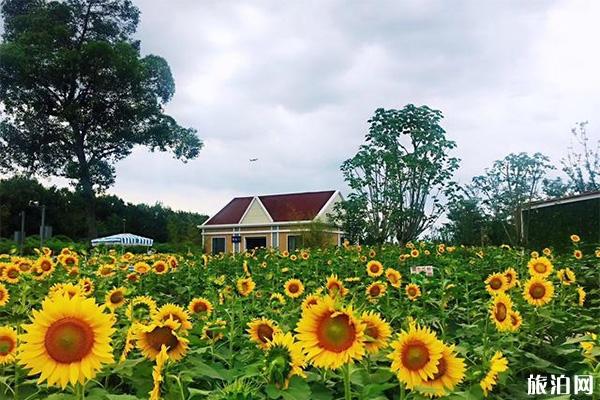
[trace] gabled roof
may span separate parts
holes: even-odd
[[[326,191],[267,195],[252,197],[241,197],[232,199],[227,205],[211,218],[203,224],[206,225],[223,225],[238,224],[255,197],[261,203],[265,210],[274,222],[306,221],[313,220],[328,203],[337,192],[333,190]]]

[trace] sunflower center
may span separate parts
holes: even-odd
[[[299,290],[299,286],[297,284],[293,283],[289,285],[288,289],[290,293],[297,293]]]
[[[274,331],[271,327],[265,324],[262,324],[258,326],[257,331],[257,335],[261,342],[266,343],[269,339],[269,341],[273,339],[273,335]]]
[[[540,299],[543,298],[546,292],[544,285],[540,284],[533,284],[530,288],[529,292],[532,298],[536,299]]]
[[[547,268],[545,264],[541,263],[536,263],[534,266],[534,270],[539,273],[545,273],[547,270]]]
[[[51,268],[51,263],[49,261],[45,260],[41,262],[40,267],[42,270],[46,272],[50,270]]]
[[[0,356],[5,356],[9,354],[13,351],[15,347],[15,343],[12,338],[11,338],[7,336],[0,336]]]
[[[511,320],[511,324],[514,326],[518,325],[519,320],[518,319],[516,316],[517,315],[511,314],[510,316]]]
[[[379,286],[377,285],[370,288],[370,295],[373,297],[378,297],[381,292],[381,290]]]
[[[0,301],[2,301],[4,299],[5,295],[4,291],[2,290],[0,290]]]
[[[512,281],[512,274],[508,273],[509,274],[505,274],[505,276],[507,280],[508,283],[510,284]]]
[[[373,273],[377,273],[379,270],[379,266],[375,264],[372,264],[370,267],[370,271]]]
[[[83,320],[72,317],[65,317],[53,323],[46,331],[44,342],[46,350],[51,358],[60,363],[67,364],[80,361],[84,358],[91,352],[94,342],[94,333],[91,326]]]
[[[429,352],[426,346],[423,342],[419,341],[414,341],[407,344],[402,354],[402,362],[405,367],[410,370],[413,371],[419,370],[425,366],[429,362],[430,358]]]
[[[356,331],[355,326],[351,322],[348,315],[342,314],[336,316],[332,318],[330,314],[323,318],[317,328],[317,335],[321,346],[327,350],[335,352],[341,352],[352,346],[356,336]]]
[[[19,271],[16,269],[10,269],[7,274],[7,275],[10,279],[14,279],[18,278],[19,275]]]
[[[148,343],[151,347],[157,351],[161,351],[162,345],[166,345],[167,349],[171,349],[176,347],[178,343],[178,339],[172,332],[171,328],[165,326],[163,327],[158,327],[154,328],[151,332],[147,333],[147,339]]]
[[[75,260],[72,258],[67,258],[65,261],[65,262],[67,265],[71,265],[75,263]]]
[[[506,319],[507,315],[507,309],[506,305],[502,303],[499,303],[496,305],[496,309],[495,316],[498,321],[502,322]]]
[[[198,313],[207,311],[207,305],[203,302],[198,302],[194,304],[194,312]]]
[[[165,270],[165,266],[162,264],[158,264],[156,267],[156,271],[159,272],[163,272]]]
[[[499,278],[495,278],[490,281],[490,287],[495,290],[497,290],[501,288],[502,286],[502,282]]]
[[[369,324],[365,330],[365,334],[371,338],[375,340],[379,338],[379,330],[374,326],[370,324]]]
[[[411,287],[408,290],[409,297],[410,296],[416,296],[417,292],[415,288]]]
[[[118,291],[111,294],[110,299],[111,303],[116,304],[117,304],[121,303],[124,299],[124,294],[120,291]]]

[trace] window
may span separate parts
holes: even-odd
[[[246,250],[253,250],[251,249],[266,247],[266,236],[261,236],[263,237],[247,237],[245,238],[246,244]]]
[[[225,251],[225,238],[221,237],[214,237],[216,238],[212,238],[212,254],[224,253]]]
[[[301,247],[301,236],[295,235],[288,235],[287,238],[287,248],[289,252],[293,252]]]

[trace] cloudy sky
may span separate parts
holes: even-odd
[[[142,13],[138,35],[144,52],[161,55],[169,61],[178,88],[167,110],[183,124],[197,129],[206,146],[198,159],[182,165],[165,154],[151,154],[141,149],[117,165],[118,179],[112,191],[131,202],[162,203],[177,208],[213,214],[233,196],[296,191],[345,188],[338,166],[355,153],[366,132],[366,121],[377,107],[400,108],[408,103],[431,106],[444,112],[443,127],[458,146],[454,154],[463,160],[457,178],[463,183],[508,152],[543,152],[557,162],[570,144],[570,129],[577,121],[590,120],[589,133],[593,139],[600,137],[600,55],[598,49],[600,1],[532,1],[259,1],[135,0]],[[251,164],[247,159],[257,157],[259,161]]]

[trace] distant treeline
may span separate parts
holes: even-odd
[[[45,187],[36,180],[26,177],[19,176],[0,180],[0,237],[12,239],[15,231],[20,230],[21,224],[20,212],[25,211],[25,235],[39,235],[41,220],[41,205],[46,205],[46,226],[51,226],[53,236],[62,235],[76,241],[83,240],[87,234],[84,200],[80,193],[65,188]],[[208,217],[202,214],[173,210],[158,203],[153,205],[127,203],[117,196],[111,195],[105,195],[97,197],[96,216],[99,236],[126,232],[149,237],[160,243],[201,244],[201,235],[197,226],[205,221]]]

